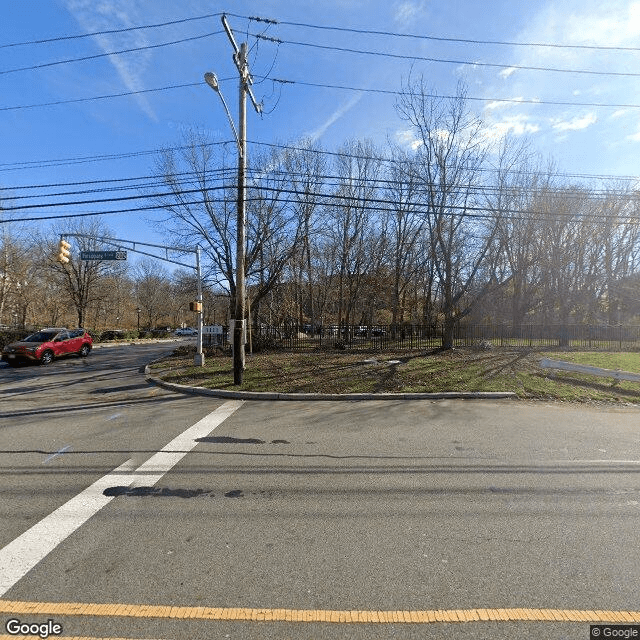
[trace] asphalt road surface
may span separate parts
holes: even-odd
[[[179,395],[146,383],[140,367],[167,350],[167,345],[98,348],[86,359],[70,358],[46,367],[0,368],[0,639],[22,625],[49,623],[50,637],[183,639],[238,638],[589,638],[590,623],[598,619],[640,623],[640,411],[633,407],[599,407],[507,401],[248,402]]]

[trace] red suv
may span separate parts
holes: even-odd
[[[92,347],[92,338],[84,329],[46,328],[23,339],[5,346],[2,352],[1,359],[13,366],[21,362],[32,361],[45,365],[50,364],[56,357],[74,353],[86,358]]]

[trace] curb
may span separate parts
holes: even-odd
[[[483,400],[508,399],[517,399],[517,394],[513,392],[448,392],[426,393],[367,393],[345,394],[257,392],[245,391],[232,391],[190,386],[166,382],[150,374],[149,363],[144,370],[146,381],[169,390],[186,394],[233,399],[256,400],[299,401],[359,401],[382,400],[429,400],[462,399],[468,400],[477,399]]]
[[[114,347],[118,347],[153,344],[170,343],[178,342],[180,340],[170,338],[166,339],[131,340],[98,342],[94,342],[91,349],[97,349]]]

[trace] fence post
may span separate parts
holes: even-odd
[[[619,350],[622,351],[622,325],[619,325],[618,330],[619,328]]]

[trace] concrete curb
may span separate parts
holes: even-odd
[[[427,393],[386,393],[338,394],[304,393],[255,392],[245,391],[231,391],[190,386],[166,382],[150,374],[150,363],[144,369],[146,381],[166,389],[186,394],[231,399],[258,400],[303,401],[360,401],[383,400],[429,400],[462,399],[470,400],[477,399],[517,399],[517,394],[513,392],[449,392]]]
[[[167,338],[169,339],[159,339],[137,340],[110,341],[106,342],[94,342],[92,348],[93,349],[97,349],[115,347],[119,347],[139,345],[157,344],[166,343],[166,344],[179,342],[179,339]]]

